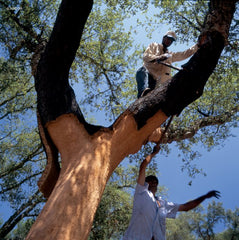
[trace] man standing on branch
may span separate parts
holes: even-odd
[[[137,70],[136,77],[138,92],[137,98],[147,95],[146,94],[150,91],[157,87],[162,83],[166,81],[171,78],[171,70],[170,65],[174,62],[181,61],[191,56],[196,52],[198,48],[198,44],[196,44],[190,48],[182,52],[169,52],[168,48],[176,39],[176,34],[172,31],[168,31],[163,37],[162,44],[154,42],[150,44],[144,53],[143,58],[143,66]]]
[[[157,189],[158,181],[157,177],[152,175],[145,177],[145,173],[147,165],[149,164],[152,158],[156,155],[160,148],[158,147],[154,149],[152,154],[148,155],[140,165],[139,174],[136,188],[134,196],[133,212],[129,226],[124,236],[123,240],[166,240],[166,218],[175,218],[178,211],[188,211],[196,207],[206,199],[213,197],[220,198],[220,192],[216,191],[211,191],[204,195],[198,198],[183,204],[178,204],[170,202],[165,201],[160,197],[155,196]]]

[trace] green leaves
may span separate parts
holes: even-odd
[[[77,72],[79,73],[77,77],[83,80],[84,87],[83,94],[80,105],[90,104],[90,108],[96,108],[106,113],[106,116],[110,118],[118,116],[125,108],[126,97],[130,98],[129,92],[132,92],[132,81],[135,81],[129,73],[131,67],[135,60],[135,53],[132,54],[132,41],[131,34],[125,31],[123,24],[123,20],[129,16],[122,10],[115,11],[114,8],[98,5],[96,3],[86,26],[78,54],[75,60],[74,66]]]
[[[167,239],[171,240],[176,239],[190,240],[201,239],[213,239],[217,240],[224,239],[224,240],[231,239],[232,234],[222,239],[221,236],[227,236],[224,234],[230,232],[230,227],[223,233],[218,233],[217,227],[225,223],[227,225],[229,222],[225,219],[227,219],[228,213],[223,207],[222,203],[217,203],[214,201],[210,204],[208,204],[206,211],[200,206],[193,210],[189,212],[185,213],[181,213],[177,218],[172,220],[168,219],[167,222]],[[232,214],[236,217],[236,221],[238,221],[238,215],[234,214],[238,211],[237,210]],[[229,212],[233,212],[230,209]]]
[[[43,41],[43,39],[49,36],[49,25],[51,26],[53,22],[53,16],[55,16],[58,5],[58,1],[17,1],[10,1],[0,1],[0,23],[1,21],[0,30],[1,28],[0,34],[1,44],[5,49],[5,53],[10,57],[14,59],[17,58],[19,61],[22,57],[24,62],[29,58],[31,53],[35,51],[39,43]]]

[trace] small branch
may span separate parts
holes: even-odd
[[[34,177],[38,176],[38,175],[42,173],[40,172],[29,176],[28,177],[23,179],[22,181],[18,181],[17,184],[13,184],[9,186],[10,187],[3,189],[1,192],[0,190],[0,194],[3,194],[13,189],[15,189],[22,185],[23,183],[29,180]]]
[[[227,112],[221,115],[215,116],[206,117],[202,119],[196,121],[189,127],[182,130],[180,130],[180,132],[174,129],[169,129],[169,133],[165,135],[167,136],[162,140],[162,143],[170,143],[174,141],[180,141],[186,139],[192,138],[199,130],[205,127],[210,126],[217,125],[221,125],[225,123],[230,121],[231,118],[235,112],[236,110],[238,113],[239,107],[237,107],[231,113]]]
[[[209,117],[210,115],[203,112],[198,108],[197,107],[197,112],[201,114],[205,117]]]
[[[6,177],[5,176],[10,174],[10,173],[15,171],[23,167],[25,163],[29,161],[34,157],[39,154],[43,152],[43,148],[40,152],[38,151],[42,148],[42,144],[39,144],[35,150],[29,155],[25,158],[19,163],[8,169],[4,171],[0,172],[0,178]]]
[[[188,25],[190,25],[198,31],[200,32],[202,30],[198,27],[190,20],[183,15],[179,13],[177,14],[188,23],[190,24]],[[201,23],[200,25],[197,18],[197,21],[199,25],[200,27],[201,25]]]
[[[21,28],[33,38],[37,40],[38,40],[38,36],[33,30],[33,29],[32,25],[26,26],[20,22],[20,20],[16,15],[14,12],[14,10],[10,8],[9,7],[4,1],[0,1],[0,5],[1,3],[9,13],[11,19]]]

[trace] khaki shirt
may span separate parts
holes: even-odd
[[[156,43],[155,42],[150,44],[144,53],[143,57],[144,65],[149,72],[157,82],[157,86],[161,83],[165,82],[166,81],[171,78],[171,68],[161,64],[159,64],[156,62],[149,62],[165,54],[166,53],[170,54],[170,57],[164,61],[163,62],[171,65],[173,63],[171,62],[181,61],[188,58],[189,57],[195,53],[198,49],[198,48],[197,44],[184,51],[180,52],[170,52],[168,51],[164,52],[162,44]]]

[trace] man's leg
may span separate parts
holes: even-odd
[[[152,90],[156,88],[156,85],[158,88],[157,84],[158,85],[156,80],[154,79],[152,75],[148,73],[148,87]]]
[[[136,77],[138,93],[137,96],[139,99],[142,95],[143,91],[147,88],[148,88],[148,72],[144,66],[140,68],[139,68],[136,73]]]

